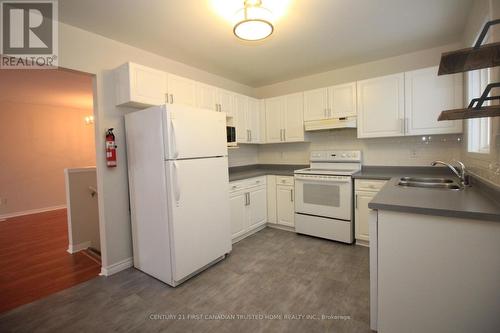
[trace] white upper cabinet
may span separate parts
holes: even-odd
[[[266,143],[272,143],[283,142],[283,129],[282,116],[284,112],[285,106],[285,98],[282,96],[279,97],[269,98],[265,100],[266,127]]]
[[[260,101],[254,98],[248,97],[247,122],[247,127],[249,131],[250,143],[261,143],[261,112]]]
[[[217,89],[217,93],[216,95],[218,107],[218,111],[223,112],[224,112],[229,116],[235,116],[235,111],[234,102],[235,94],[232,92],[222,89]]]
[[[243,95],[235,94],[234,104],[235,110],[234,123],[236,127],[236,137],[238,143],[260,143],[260,116],[259,101],[256,99],[248,97]]]
[[[304,92],[304,121],[324,120],[325,119],[347,117],[352,116],[356,116],[357,112],[356,103],[356,82],[351,82],[353,83],[342,84],[326,88],[317,89]]]
[[[463,107],[463,93],[462,74],[437,76],[438,66],[435,67],[421,69],[405,73],[405,103],[406,125],[406,135],[424,135],[435,134],[458,133],[462,133],[462,120],[446,121],[436,121],[441,111]]]
[[[285,95],[285,107],[283,116],[284,132],[284,141],[289,142],[299,142],[304,141],[304,122],[303,109],[304,111],[303,102],[303,93],[294,93],[296,94]]]
[[[238,143],[248,143],[250,140],[249,132],[247,124],[248,101],[248,97],[243,95],[236,94],[234,97],[234,103],[235,113],[234,115],[235,119],[234,123],[236,128],[236,138]]]
[[[179,104],[191,106],[196,107],[196,81],[195,81],[182,77],[171,74],[167,74],[167,83],[168,103],[173,104]]]
[[[201,83],[198,82],[196,85],[196,103],[197,107],[208,110],[217,111],[217,89],[216,87]]]
[[[298,93],[266,99],[266,143],[289,142],[297,142],[304,141],[304,128],[303,105],[303,93]]]
[[[357,115],[356,86],[356,82],[338,85],[328,88],[329,110],[329,116],[332,118],[337,118],[355,116]]]
[[[329,118],[328,111],[328,88],[322,88],[318,89],[303,92],[304,104],[304,120],[306,121],[321,120]]]
[[[158,70],[137,64],[128,62],[122,65],[115,70],[116,106],[127,106],[131,107],[144,108],[165,103],[166,83],[166,73]]]
[[[357,100],[358,122],[357,126],[358,132],[358,138],[385,137],[400,136],[404,136],[404,73],[397,74],[380,77],[357,82]]]

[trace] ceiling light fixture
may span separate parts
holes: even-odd
[[[248,41],[256,41],[264,39],[271,35],[274,30],[274,28],[271,22],[271,12],[262,6],[262,0],[244,0],[244,8],[237,12],[238,19],[233,30],[234,34],[240,39]]]

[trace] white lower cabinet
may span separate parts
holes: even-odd
[[[265,185],[250,191],[248,195],[249,197],[249,228],[255,228],[264,224],[267,222],[267,189]]]
[[[369,245],[369,218],[370,210],[368,207],[369,202],[373,199],[380,189],[385,185],[386,181],[384,180],[365,180],[355,179],[355,237],[357,244],[364,245]]]
[[[233,242],[239,241],[247,235],[258,228],[266,224],[267,220],[267,197],[266,176],[231,182],[229,187],[230,197],[231,235]]]
[[[268,175],[267,178],[267,219],[268,223],[272,224],[276,224],[277,217],[276,196],[276,176],[274,175]]]
[[[277,201],[277,224],[286,226],[290,227],[294,227],[294,187],[289,185],[277,185],[276,195]]]
[[[232,239],[242,235],[246,231],[247,225],[247,216],[246,197],[247,199],[246,193],[239,193],[235,194],[230,194],[230,206],[231,228],[231,233]]]
[[[269,175],[267,178],[267,192],[268,196],[267,219],[270,226],[276,226],[274,227],[283,226],[293,228],[295,227],[294,218],[295,211],[294,206],[294,176],[281,176]]]

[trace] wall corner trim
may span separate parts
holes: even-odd
[[[102,266],[100,275],[103,276],[110,276],[133,266],[133,259],[134,258],[130,257],[113,264],[106,266],[108,267],[103,267]]]

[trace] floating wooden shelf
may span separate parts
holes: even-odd
[[[438,75],[453,74],[473,70],[498,66],[500,66],[500,43],[493,43],[482,46],[478,49],[470,48],[463,49],[456,51],[444,53],[442,54],[438,72]]]
[[[472,99],[467,108],[443,111],[438,118],[438,121],[450,120],[467,119],[474,118],[493,117],[500,116],[500,105],[483,106],[484,102],[487,101],[500,100],[500,96],[488,96],[493,88],[500,88],[500,82],[488,84],[483,92],[480,97]]]
[[[474,47],[459,50],[442,54],[439,68],[438,75],[452,74],[462,72],[479,69],[500,66],[500,43],[494,43],[483,45],[481,45],[488,31],[491,26],[500,23],[500,18],[486,23],[482,30]]]
[[[500,116],[500,105],[493,105],[491,106],[485,106],[478,109],[474,108],[457,109],[449,110],[441,112],[440,116],[438,117],[438,121],[452,120],[467,119],[475,118],[492,117],[496,117]]]

